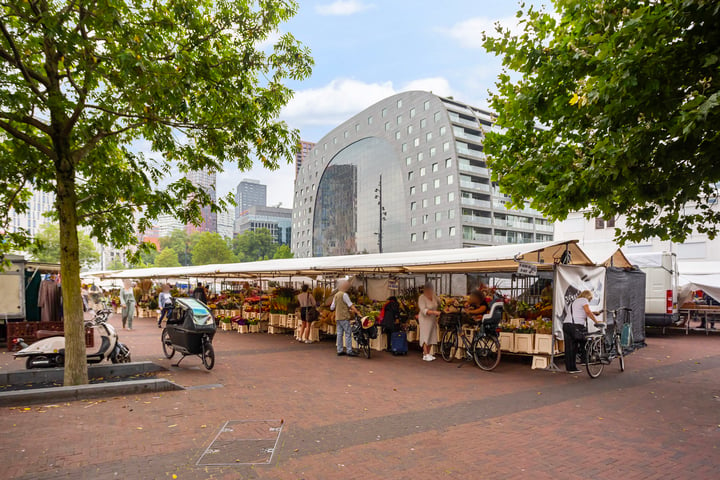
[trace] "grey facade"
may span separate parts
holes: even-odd
[[[247,211],[252,206],[267,206],[267,186],[261,183],[257,180],[245,179],[238,184],[236,190],[236,196],[235,219],[239,218],[243,212]]]
[[[552,240],[553,225],[532,209],[509,210],[504,206],[509,199],[491,182],[483,148],[484,133],[494,127],[492,114],[451,99],[439,97],[427,92],[413,91],[398,94],[383,100],[363,111],[333,130],[317,143],[301,167],[296,178],[293,217],[292,252],[299,257],[378,252],[379,210],[376,190],[382,174],[383,205],[387,214],[383,226],[383,252],[437,249]]]
[[[289,245],[291,240],[292,230],[292,210],[286,208],[259,206],[250,206],[235,222],[235,235],[240,235],[248,231],[256,231],[264,228],[269,230],[275,240],[276,243]]]

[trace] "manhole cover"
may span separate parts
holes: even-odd
[[[225,422],[211,443],[196,462],[197,466],[220,466],[258,464],[267,464],[271,463],[283,426],[283,420],[240,420]]]

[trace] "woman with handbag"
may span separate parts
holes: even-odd
[[[567,373],[580,373],[576,365],[576,357],[580,342],[585,340],[585,335],[587,332],[587,318],[590,318],[593,322],[597,324],[598,320],[590,309],[589,302],[593,297],[591,291],[585,290],[580,293],[575,301],[571,304],[570,311],[571,315],[566,317],[563,324],[563,330],[565,345],[564,359]]]
[[[316,301],[309,289],[309,285],[305,284],[302,287],[301,292],[297,297],[299,303],[302,323],[300,329],[297,340],[309,344],[313,342],[309,339],[311,326],[312,322],[317,320]]]

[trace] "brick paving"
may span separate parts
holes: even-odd
[[[422,362],[417,351],[404,358],[374,351],[373,359],[336,357],[332,341],[304,346],[288,336],[218,332],[215,338],[216,367],[207,373],[197,358],[187,358],[180,367],[161,374],[191,389],[185,391],[110,398],[0,410],[0,477],[32,479],[364,479],[497,478],[572,479],[719,478],[720,467],[720,337],[700,335],[650,336],[647,347],[627,357],[627,370],[621,374],[614,363],[597,379],[531,370],[527,361],[507,357],[494,372],[483,372],[471,365]],[[271,465],[216,467],[195,467],[195,463],[226,420],[283,419],[282,435]],[[121,340],[130,345],[134,360],[150,360],[169,367],[171,362],[162,356],[158,330],[152,319],[140,319],[134,332],[120,331]],[[0,354],[0,370],[21,369],[23,363],[6,352]]]

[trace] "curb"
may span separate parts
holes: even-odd
[[[136,380],[99,384],[63,387],[56,387],[6,392],[0,393],[0,406],[13,406],[40,403],[52,403],[66,401],[71,401],[108,396],[127,395],[167,391],[184,390],[184,387],[165,379],[150,379],[148,380]]]
[[[90,379],[128,376],[162,371],[166,371],[167,369],[152,362],[146,361],[117,364],[104,364],[88,365],[88,375]],[[48,368],[46,369],[34,369],[0,373],[0,385],[20,385],[40,383],[63,383],[64,377],[64,368]]]

